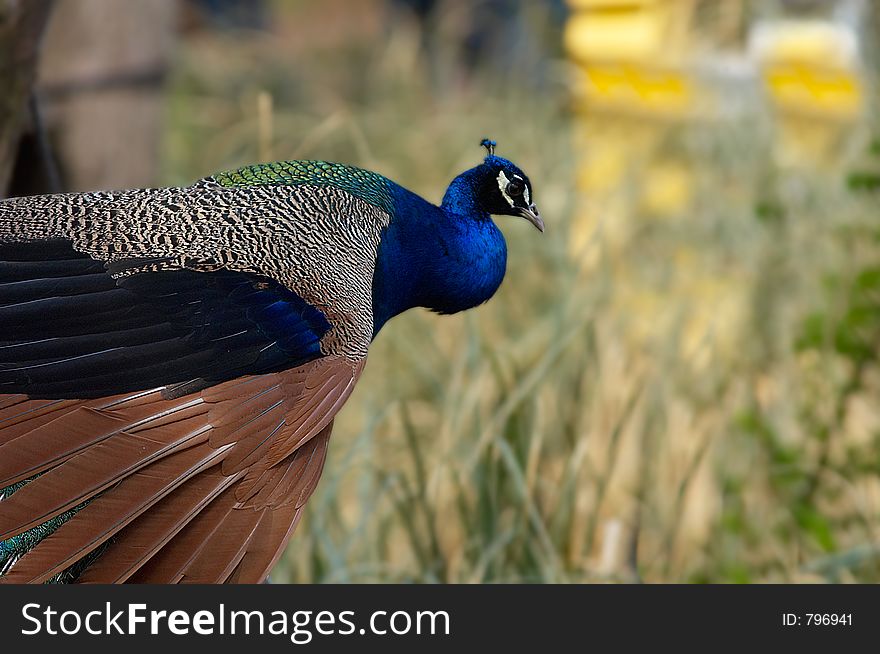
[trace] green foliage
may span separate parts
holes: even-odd
[[[865,171],[859,171],[851,174],[848,179],[849,187],[855,191],[875,191],[880,190],[880,173]]]
[[[791,347],[798,359],[822,363],[819,377],[809,367],[802,371],[806,382],[787,402],[796,409],[795,429],[799,438],[786,441],[776,428],[778,407],[762,406],[757,402],[737,420],[737,428],[756,441],[769,473],[764,479],[768,489],[787,510],[777,517],[777,532],[785,542],[797,543],[805,571],[827,575],[828,581],[839,581],[850,562],[862,564],[864,557],[850,557],[845,553],[853,546],[852,525],[861,523],[866,531],[861,538],[870,541],[871,515],[861,515],[854,522],[851,509],[840,506],[840,483],[855,484],[871,483],[877,478],[876,447],[880,434],[876,434],[867,448],[846,445],[852,402],[860,397],[875,397],[876,390],[870,379],[879,372],[880,324],[880,255],[879,230],[873,223],[873,214],[869,211],[849,224],[830,233],[831,245],[845,258],[836,260],[832,269],[815,271],[822,278],[820,292],[803,318]],[[727,530],[744,531],[749,527],[738,505],[727,510],[722,522]],[[852,175],[848,187],[858,202],[860,194],[876,190],[866,176]],[[865,575],[862,579],[874,579],[872,572],[852,566],[848,573]],[[834,565],[816,564],[826,554],[833,555]],[[869,148],[872,156],[880,155],[876,142]]]
[[[805,320],[801,335],[797,342],[797,347],[802,350],[821,350],[829,346],[840,355],[858,365],[874,361],[877,357],[877,347],[880,335],[880,268],[872,266],[857,272],[851,280],[832,278],[827,279],[828,293],[843,311],[838,315],[829,309],[814,311]]]

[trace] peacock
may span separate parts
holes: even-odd
[[[211,175],[185,187],[31,196],[0,201],[0,583],[257,583],[264,580],[286,546],[321,475],[334,419],[361,375],[371,342],[390,318],[417,306],[447,315],[474,307],[491,298],[506,275],[506,242],[491,215],[522,216],[543,233],[544,224],[534,204],[530,180],[515,164],[495,154],[495,143],[484,138],[484,161],[454,178],[438,207],[379,174],[349,165],[319,161],[287,161],[252,165]]]

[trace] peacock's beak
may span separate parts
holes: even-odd
[[[517,213],[523,217],[536,227],[539,231],[543,233],[545,229],[545,225],[543,220],[541,217],[535,204],[530,204],[528,208],[517,208]]]

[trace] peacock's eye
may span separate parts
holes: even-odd
[[[508,194],[512,197],[517,197],[522,196],[525,188],[525,185],[523,181],[518,179],[514,179],[508,183],[506,189]]]

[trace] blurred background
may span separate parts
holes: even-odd
[[[319,158],[372,168],[437,203],[455,174],[480,162],[484,135],[530,175],[548,231],[541,238],[524,221],[499,219],[510,249],[508,278],[490,304],[451,318],[413,311],[388,324],[373,346],[367,371],[337,422],[324,476],[272,580],[276,582],[880,582],[880,132],[877,117],[880,3],[859,0],[138,0],[6,0],[0,14],[0,185],[7,194],[186,184],[215,171],[263,160]]]

